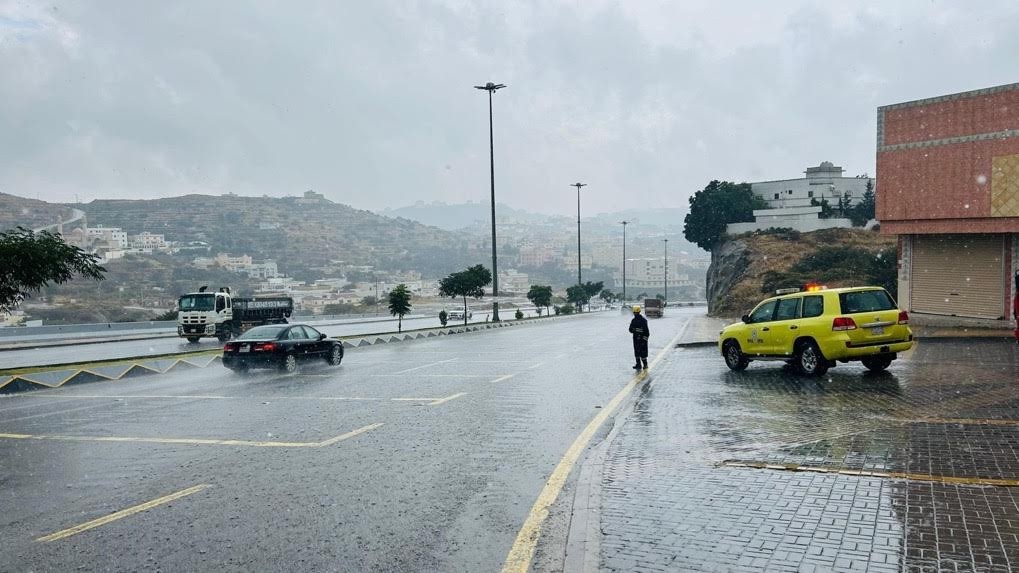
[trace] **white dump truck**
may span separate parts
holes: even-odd
[[[178,335],[194,344],[204,337],[215,337],[224,342],[254,326],[269,324],[287,323],[287,319],[292,315],[294,305],[292,297],[266,297],[246,298],[232,297],[229,287],[221,287],[217,292],[207,292],[207,286],[203,286],[196,292],[183,295],[178,299]]]

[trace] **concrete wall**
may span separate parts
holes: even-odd
[[[852,228],[852,222],[848,219],[802,219],[798,220],[784,220],[764,222],[742,223],[735,223],[727,225],[726,233],[730,235],[736,235],[744,233],[764,230],[772,228],[788,228],[802,232],[810,232],[823,229],[836,228]]]

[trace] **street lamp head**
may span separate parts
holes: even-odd
[[[586,186],[588,185],[586,184],[578,182],[577,183],[571,184],[569,185],[572,186],[577,187],[578,191],[579,191],[581,187]]]
[[[496,84],[492,82],[489,82],[482,86],[474,86],[476,89],[490,91],[488,92],[493,92],[499,89],[506,87],[506,84]]]

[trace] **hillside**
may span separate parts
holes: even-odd
[[[819,282],[831,287],[871,284],[886,286],[895,296],[896,237],[859,229],[830,229],[808,233],[774,231],[745,234],[730,239],[714,249],[707,277],[707,293],[709,312],[712,316],[738,317],[779,288],[801,286],[807,282]]]
[[[320,198],[288,198],[249,197],[230,194],[221,196],[191,195],[152,200],[97,200],[83,206],[90,224],[121,227],[130,234],[146,231],[164,234],[166,240],[183,242],[202,241],[210,244],[213,253],[249,254],[256,259],[271,258],[277,261],[281,271],[297,276],[312,268],[329,266],[336,261],[393,270],[414,269],[437,276],[451,272],[472,260],[468,241],[452,233],[405,219],[385,217]]]
[[[0,193],[0,231],[12,229],[18,226],[33,229],[57,223],[58,221],[67,220],[72,216],[73,209],[68,206],[2,193]]]

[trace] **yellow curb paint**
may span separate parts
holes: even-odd
[[[772,464],[761,462],[747,462],[725,461],[721,465],[726,467],[775,470],[781,471],[819,473],[845,475],[856,477],[868,477],[890,479],[899,479],[965,485],[986,485],[1004,487],[1019,487],[1019,479],[986,478],[967,476],[950,476],[901,472],[889,472],[865,470],[839,469],[793,464]]]
[[[571,470],[596,432],[630,394],[636,388],[648,378],[648,369],[636,374],[588,424],[571,445],[550,476],[531,509],[512,546],[502,569],[502,573],[526,573],[530,567],[541,531],[541,527],[548,516],[549,510],[563,488]],[[689,320],[675,336],[655,357],[649,365],[649,370],[654,368],[675,345],[683,335],[689,324]]]
[[[66,538],[83,532],[153,508],[199,492],[209,488],[210,484],[201,484],[131,507],[124,509],[100,518],[66,529],[36,539],[37,542],[50,542]]]
[[[0,439],[46,440],[52,441],[91,442],[143,443],[186,445],[208,445],[258,447],[285,447],[289,448],[318,447],[328,446],[374,429],[383,424],[373,424],[323,441],[315,442],[252,441],[248,440],[184,438],[132,437],[108,436],[33,435],[8,433],[0,433]]]
[[[434,406],[443,404],[455,399],[466,395],[466,392],[460,392],[444,398],[438,399],[427,404],[429,406]]]

